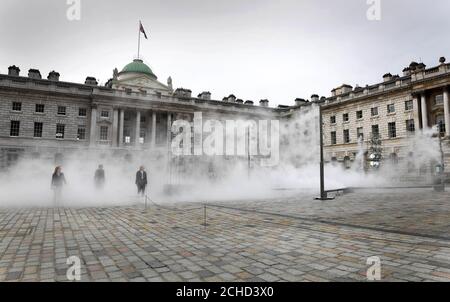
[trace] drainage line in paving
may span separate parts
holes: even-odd
[[[163,206],[159,204],[158,204],[151,199],[147,196],[145,196],[146,200],[150,201],[150,203],[151,203],[157,207],[160,208],[176,212],[186,212],[193,211],[197,210],[204,209],[204,206],[196,208],[184,209],[181,210],[177,208],[173,207]]]
[[[237,211],[268,215],[299,220],[310,221],[329,225],[346,227],[351,228],[362,229],[374,231],[385,233],[390,233],[394,234],[411,236],[416,237],[420,237],[438,240],[450,241],[450,237],[441,236],[411,232],[404,231],[398,230],[393,230],[376,227],[374,227],[344,223],[312,218],[302,217],[287,214],[275,213],[271,212],[248,209],[237,208],[228,206],[219,205],[215,205],[209,204],[208,207],[214,207],[228,209]]]
[[[391,230],[382,228],[336,222],[327,220],[310,218],[306,217],[302,217],[286,214],[277,213],[247,209],[238,208],[220,205],[208,204],[209,208],[213,207],[226,209],[244,212],[267,215],[275,216],[280,217],[314,222],[329,225],[345,227],[356,229],[361,229],[374,231],[383,233],[387,233],[432,239],[437,240],[450,241],[450,237],[441,236],[411,232],[409,232],[398,230]],[[157,207],[171,211],[178,212],[185,212],[199,210],[204,210],[205,205],[201,207],[189,209],[185,209],[181,210],[174,207],[169,207],[160,205],[148,198],[149,201]],[[307,227],[295,225],[290,227],[299,228],[317,232],[318,231]],[[264,220],[259,220],[260,222],[279,225],[286,226],[288,225]],[[399,241],[381,238],[380,240],[406,243],[403,241]],[[234,215],[230,213],[222,212],[229,215]],[[217,212],[221,212],[221,211],[216,210]]]

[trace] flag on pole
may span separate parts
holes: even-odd
[[[140,26],[140,32],[144,34],[145,39],[148,39],[146,33],[142,24],[140,20],[139,22]]]

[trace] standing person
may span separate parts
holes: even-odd
[[[66,180],[64,174],[63,175],[61,166],[57,166],[54,171],[53,175],[52,176],[51,186],[54,191],[54,203],[55,207],[60,205],[60,204],[62,200],[62,188],[65,183],[66,185]]]
[[[144,196],[146,187],[147,185],[147,174],[144,167],[142,165],[139,169],[139,171],[137,171],[136,176],[135,184],[136,184],[138,190],[138,194],[141,194],[141,196]]]
[[[105,172],[103,166],[104,165],[99,165],[97,170],[95,172],[94,180],[96,188],[98,189],[102,189],[104,187],[105,181]]]

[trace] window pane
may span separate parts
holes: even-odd
[[[56,131],[56,138],[59,139],[64,139],[65,125],[63,124],[57,124]]]
[[[35,112],[38,113],[44,113],[44,104],[36,104],[35,108]]]
[[[10,136],[14,137],[18,137],[20,133],[20,121],[11,121],[10,128]]]
[[[87,109],[85,108],[79,108],[79,116],[82,117],[86,117],[87,115]]]
[[[43,123],[39,122],[35,122],[34,125],[34,137],[38,138],[42,137],[43,125]]]
[[[22,103],[20,102],[13,102],[12,105],[12,110],[15,111],[21,111],[22,109]]]
[[[64,106],[58,106],[57,114],[60,115],[66,115],[66,107]]]

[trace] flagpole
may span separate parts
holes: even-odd
[[[141,24],[141,21],[139,21],[139,27],[138,32],[139,30],[138,39],[138,59],[140,59],[140,43],[141,29],[140,30],[141,26],[140,28]]]

